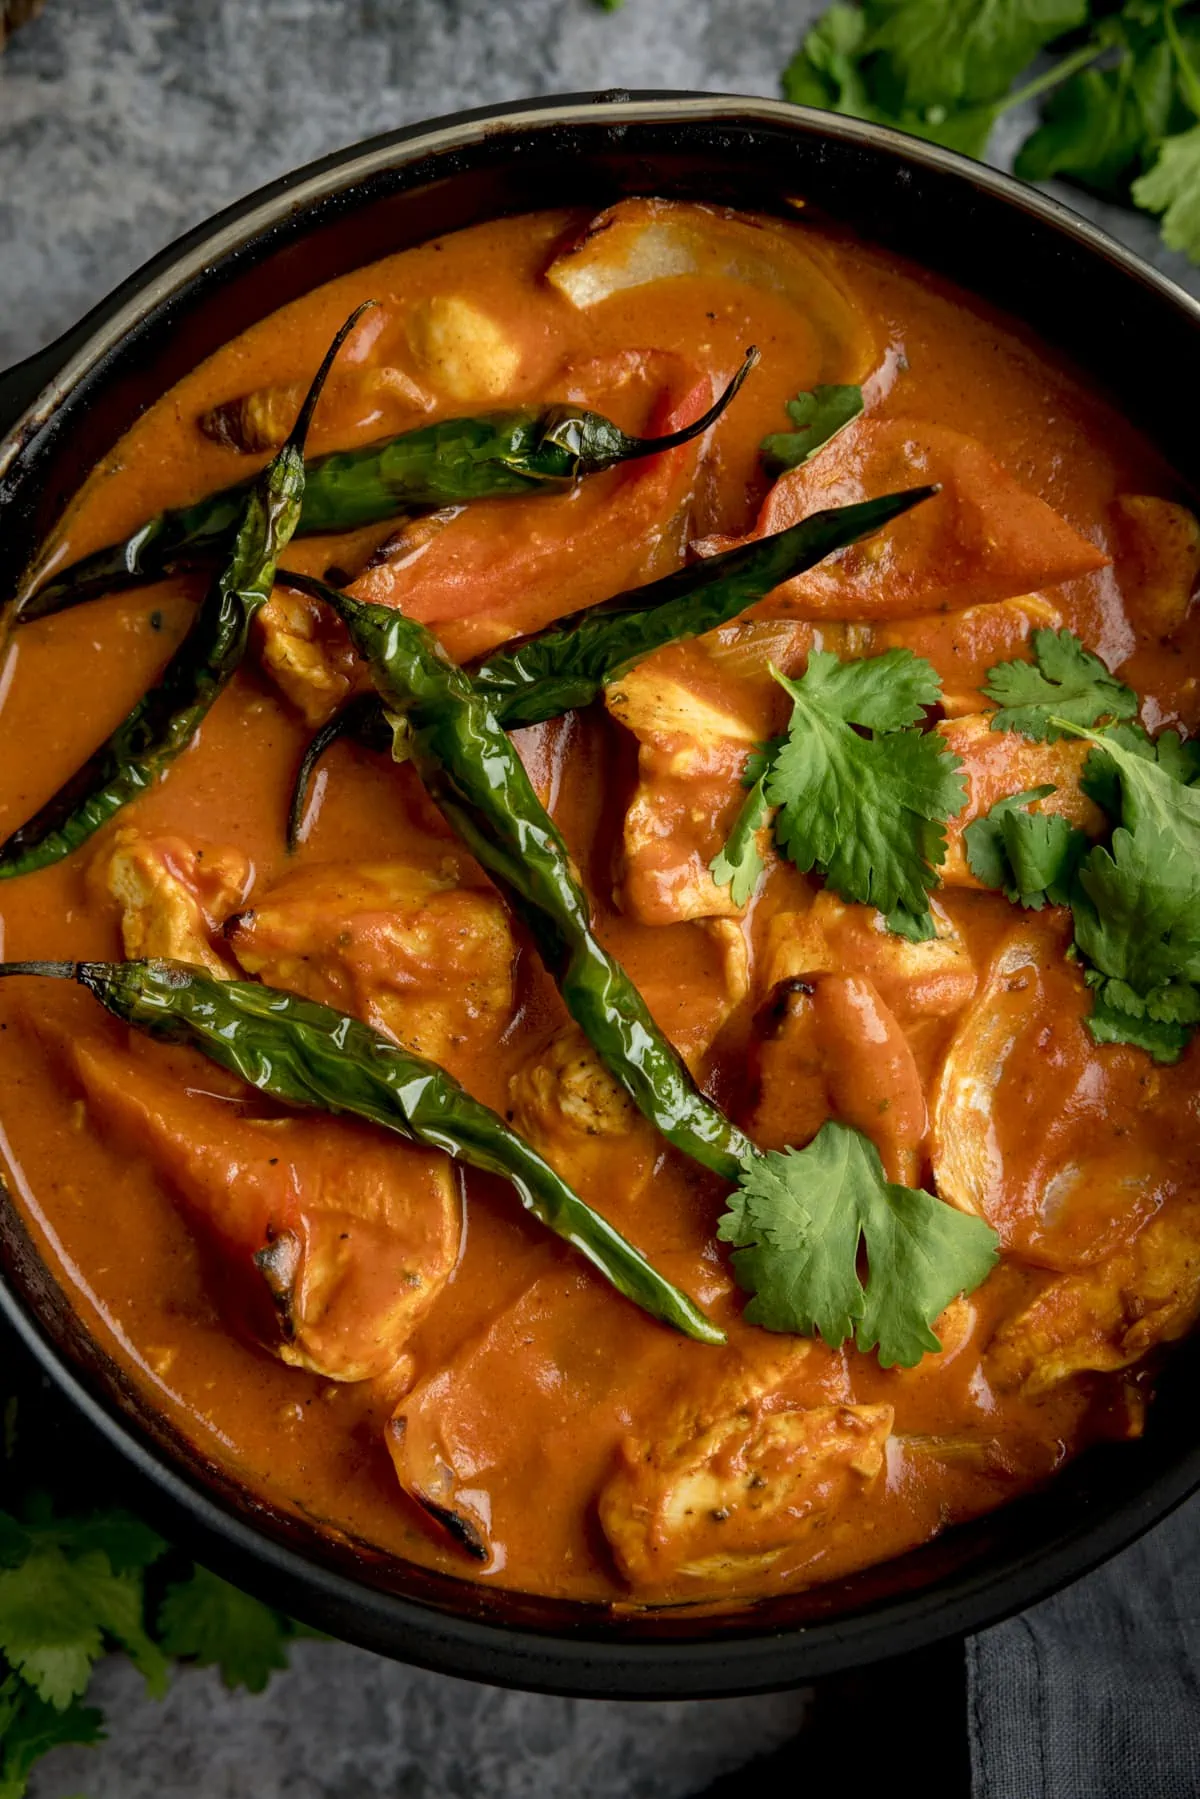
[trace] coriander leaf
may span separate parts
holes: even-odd
[[[969,823],[962,836],[971,872],[986,886],[1003,891],[1011,903],[1039,911],[1046,903],[1069,905],[1076,870],[1090,845],[1087,835],[1058,814],[1030,814],[1025,808],[1055,792],[1053,785],[1044,785],[1000,799],[987,814]]]
[[[1083,862],[1078,876],[1086,899],[1075,906],[1076,945],[1094,968],[1140,997],[1150,1015],[1187,1023],[1173,1008],[1162,1010],[1176,982],[1200,983],[1200,867],[1175,842],[1157,830],[1132,832],[1122,827],[1114,832],[1111,847],[1095,846]],[[1132,1012],[1136,1009],[1128,1004],[1120,1008]]]
[[[902,906],[898,906],[885,916],[885,923],[889,931],[914,943],[928,942],[936,939],[937,933],[931,912],[927,909],[920,913],[911,912]]]
[[[781,78],[782,93],[789,101],[883,123],[894,124],[914,134],[969,155],[982,156],[1000,107],[992,105],[947,108],[940,104],[923,111],[907,109],[896,114],[873,100],[869,76],[879,59],[872,57],[865,16],[859,9],[834,4],[811,29]]]
[[[1085,22],[1088,0],[866,0],[865,14],[869,32],[868,47],[879,59],[874,92],[894,112],[944,110],[1001,99],[1016,77],[1049,42]]]
[[[898,122],[901,128],[929,141],[979,160],[983,159],[992,130],[1003,108],[996,105],[981,105],[948,111],[933,106],[924,114],[904,113]]]
[[[1200,124],[1168,138],[1160,144],[1156,162],[1150,170],[1133,183],[1132,196],[1136,205],[1148,211],[1162,214],[1162,237],[1168,248],[1183,252],[1193,261],[1200,262]]]
[[[114,1574],[106,1555],[97,1549],[69,1559],[56,1544],[37,1544],[19,1567],[0,1571],[0,1651],[45,1701],[62,1708],[84,1691],[106,1635],[125,1648],[146,1679],[150,1691],[158,1696],[166,1687],[166,1662],[144,1630],[142,1586],[135,1574]]]
[[[1178,771],[1194,766],[1189,747],[1178,742],[1152,757],[1123,740],[1125,735],[1109,730],[1098,731],[1077,727],[1073,733],[1091,740],[1116,766],[1121,788],[1121,821],[1135,831],[1152,830],[1164,836],[1167,848],[1182,855],[1184,861],[1195,865],[1200,849],[1200,787],[1178,779]]]
[[[1004,889],[1011,879],[1011,869],[1005,849],[1002,821],[1007,813],[1016,811],[1056,791],[1052,784],[1043,785],[1007,796],[996,803],[987,814],[974,820],[964,829],[963,840],[970,869],[985,886],[995,890]]]
[[[1045,903],[1065,906],[1070,905],[1076,874],[1091,845],[1087,834],[1060,815],[1016,811],[1005,814],[1001,826],[1006,854],[1012,873],[1011,888],[1005,888],[1008,898],[1028,909],[1040,910]]]
[[[1200,740],[1183,740],[1177,731],[1166,731],[1153,740],[1141,725],[1122,724],[1105,728],[1103,735],[1105,742],[1116,742],[1135,755],[1157,763],[1170,778],[1186,785],[1195,783],[1200,776]],[[1114,820],[1121,820],[1121,786],[1115,762],[1098,746],[1089,756],[1080,779],[1081,789]]]
[[[761,453],[769,470],[774,473],[789,470],[803,465],[823,446],[861,415],[863,408],[862,389],[852,385],[819,385],[809,392],[802,392],[786,404],[786,410],[795,430],[768,435],[761,444]]]
[[[166,1552],[167,1545],[163,1538],[129,1513],[116,1509],[108,1511],[98,1511],[85,1518],[58,1519],[38,1532],[40,1536],[51,1537],[74,1554],[97,1550],[105,1554],[114,1573],[119,1574],[142,1571]]]
[[[875,905],[886,914],[901,906],[919,917],[927,908],[927,894],[937,883],[936,869],[945,855],[945,820],[962,808],[966,796],[958,761],[937,734],[891,728],[886,736],[861,736],[852,724],[885,728],[916,713],[936,678],[928,664],[904,651],[843,665],[828,653],[815,653],[799,682],[772,671],[794,700],[792,719],[764,782],[767,801],[778,808],[775,836],[781,849],[803,873],[818,866],[833,889],[844,899]]]
[[[171,1655],[194,1658],[201,1666],[217,1665],[227,1687],[245,1686],[250,1692],[262,1692],[272,1671],[288,1667],[285,1645],[291,1634],[290,1623],[278,1613],[199,1566],[189,1580],[169,1587],[159,1612],[159,1633],[164,1649]]]
[[[990,720],[993,731],[1012,730],[1037,741],[1054,742],[1064,734],[1051,715],[1077,726],[1091,726],[1104,716],[1123,720],[1137,713],[1137,697],[1134,691],[1111,675],[1100,658],[1085,649],[1074,633],[1064,630],[1040,629],[1031,634],[1034,662],[1015,660],[991,666],[982,692],[1000,708]]]
[[[1168,44],[1158,35],[1136,50],[1125,33],[1122,58],[1114,68],[1082,70],[1051,95],[1046,104],[1042,123],[1017,154],[1013,169],[1023,179],[1041,181],[1064,175],[1107,198],[1125,198],[1130,180],[1151,157],[1155,145],[1167,132],[1175,95],[1173,62]]]
[[[895,648],[873,657],[842,661],[833,652],[812,650],[803,677],[795,684],[776,676],[795,699],[797,689],[802,690],[805,700],[846,721],[876,732],[893,732],[916,723],[922,718],[925,708],[939,703],[942,693],[941,678],[931,663],[907,649]]]
[[[1095,846],[1084,859],[1073,904],[1076,947],[1091,965],[1086,976],[1096,995],[1091,1030],[1102,1041],[1128,1041],[1147,1049],[1161,1061],[1176,1060],[1200,1016],[1200,788],[1176,778],[1176,772],[1190,772],[1191,760],[1179,739],[1160,749],[1131,732],[1079,730],[1104,751],[1100,763],[1106,782],[1116,775],[1119,824],[1109,847]]]
[[[24,1799],[29,1774],[37,1760],[56,1747],[71,1745],[92,1746],[105,1738],[100,1711],[71,1703],[61,1710],[48,1703],[15,1675],[9,1675],[0,1687],[0,1799]]]
[[[783,96],[794,104],[813,106],[862,117],[874,115],[860,69],[867,31],[865,16],[857,7],[838,4],[832,6],[807,33],[798,51],[783,73],[781,81]]]
[[[831,1120],[804,1150],[766,1153],[748,1160],[717,1231],[721,1239],[736,1246],[732,1262],[740,1285],[755,1296],[746,1310],[747,1321],[775,1331],[820,1335],[834,1349],[853,1334],[860,1351],[878,1348],[880,1364],[910,1366],[941,1345],[930,1327],[952,1299],[980,1284],[997,1261],[996,1234],[981,1220],[956,1211],[928,1193],[887,1182],[874,1144],[860,1132]],[[866,1248],[867,1278],[865,1289],[857,1273],[860,1244]]]
[[[1096,1041],[1102,1043],[1122,1043],[1144,1050],[1161,1064],[1169,1065],[1178,1061],[1192,1034],[1189,1028],[1174,1024],[1156,1021],[1146,1016],[1135,1017],[1109,1004],[1102,985],[1094,994],[1093,1009],[1085,1023]]]
[[[769,809],[765,795],[765,774],[761,774],[754,782],[722,849],[708,864],[717,885],[729,887],[731,901],[738,906],[745,905],[750,898],[765,867],[757,840],[758,833],[768,821]]]

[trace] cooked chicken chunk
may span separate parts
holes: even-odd
[[[416,304],[407,321],[408,339],[422,374],[444,398],[458,402],[496,401],[510,391],[521,366],[521,349],[504,328],[472,302],[457,294],[432,296]]]
[[[387,1439],[400,1485],[469,1555],[486,1562],[514,1528],[527,1527],[530,1505],[549,1490],[580,1519],[593,1511],[598,1493],[609,1487],[622,1444],[631,1434],[646,1444],[674,1431],[681,1437],[747,1407],[758,1417],[785,1405],[826,1407],[849,1398],[843,1356],[817,1343],[754,1332],[742,1352],[699,1347],[656,1325],[574,1264],[563,1264],[537,1275],[456,1350],[450,1361],[430,1371],[400,1400]],[[620,1355],[614,1355],[614,1307],[621,1307]]]
[[[403,412],[419,414],[431,409],[433,401],[401,368],[389,366],[334,369],[318,404],[314,421],[314,437],[331,427],[354,436],[393,421],[387,417],[397,401]],[[309,385],[308,379],[263,386],[221,403],[202,414],[197,421],[202,433],[214,441],[244,454],[260,455],[282,447],[294,426]]]
[[[951,750],[960,757],[969,795],[965,807],[947,826],[947,857],[939,872],[945,885],[979,888],[981,884],[968,865],[963,839],[966,826],[987,813],[1003,796],[1051,783],[1057,790],[1032,806],[1032,810],[1059,814],[1094,838],[1105,829],[1104,814],[1080,788],[1080,778],[1092,745],[1078,738],[1043,744],[1009,731],[992,731],[987,714],[977,714],[942,723],[937,728]]]
[[[714,880],[708,865],[721,847],[746,795],[740,783],[748,755],[770,731],[770,715],[759,688],[743,682],[731,706],[728,683],[721,689],[701,652],[654,655],[620,679],[605,696],[608,709],[638,740],[638,783],[625,818],[620,893],[624,908],[644,923],[655,924],[710,917],[738,917],[742,910]]]
[[[1156,1345],[1183,1337],[1200,1315],[1200,1206],[1193,1202],[1171,1204],[1140,1231],[1131,1244],[1088,1269],[1052,1280],[1029,1306],[1001,1326],[991,1343],[986,1366],[991,1379],[999,1386],[1035,1396],[1084,1371],[1115,1371],[1131,1366]]]
[[[852,968],[870,980],[885,1003],[900,1021],[952,1015],[970,1001],[976,987],[976,973],[969,953],[953,922],[935,897],[929,903],[937,936],[925,942],[913,942],[889,930],[882,914],[876,908],[846,903],[828,889],[819,892],[806,912],[781,912],[770,920],[762,966],[764,991],[795,977]]]
[[[215,947],[222,923],[244,898],[252,878],[252,866],[242,852],[227,846],[194,846],[177,837],[166,835],[145,836],[133,827],[121,827],[97,864],[96,876],[120,906],[124,951],[128,958],[169,958],[191,963],[223,978],[234,972],[227,958]]]
[[[1150,495],[1122,495],[1115,500],[1112,508],[1118,577],[1128,610],[1142,628],[1159,639],[1170,638],[1183,623],[1200,588],[1200,522],[1192,511],[1175,503]]]
[[[277,586],[256,620],[261,665],[310,726],[319,729],[351,694],[363,686],[362,676],[342,627],[312,599]]]
[[[917,1181],[927,1124],[926,1105],[920,1074],[907,1038],[871,982],[863,976],[819,973],[781,982],[759,1015],[752,1064],[755,1098],[748,1122],[749,1131],[764,1148],[803,1147],[831,1116],[865,1132],[876,1144],[889,1179],[910,1185]]]
[[[651,1592],[684,1578],[718,1591],[766,1569],[816,1531],[829,1528],[847,1504],[879,1475],[893,1421],[892,1406],[838,1403],[806,1407],[787,1403],[787,1375],[751,1375],[725,1383],[705,1404],[688,1395],[651,1435],[626,1439],[618,1468],[599,1497],[599,1518],[622,1574],[634,1589]]]
[[[565,1180],[593,1203],[603,1203],[604,1196],[616,1187],[627,1198],[641,1191],[649,1180],[658,1151],[655,1132],[599,1058],[582,1031],[572,1024],[559,1029],[536,1057],[516,1072],[510,1081],[511,1117],[515,1129],[538,1149]]]
[[[140,1043],[120,1055],[82,1042],[70,1050],[95,1122],[130,1151],[147,1156],[217,1250],[230,1285],[232,1302],[244,1326],[286,1362],[340,1381],[357,1381],[387,1374],[456,1266],[461,1232],[461,1200],[451,1164],[443,1155],[410,1147],[362,1125],[315,1115],[266,1118],[246,1114],[242,1096],[208,1091],[222,1079],[206,1067],[204,1090],[183,1085],[161,1066],[160,1052]]]
[[[1071,929],[1060,913],[1029,916],[1000,943],[974,1003],[964,1013],[942,1064],[931,1099],[931,1141],[937,1190],[949,1202],[985,1218],[999,1232],[1004,1247],[1051,1268],[1078,1270],[1127,1243],[1140,1225],[1171,1193],[1193,1190],[1187,1139],[1192,1114],[1185,1063],[1177,1069],[1155,1067],[1139,1049],[1113,1044],[1098,1050],[1085,1024],[1091,1001],[1078,967],[1065,959]]]
[[[286,877],[228,925],[227,938],[243,970],[353,1014],[417,1053],[454,1069],[467,1050],[472,1058],[498,1037],[512,1018],[514,945],[504,907],[492,892],[458,885],[452,861],[440,875],[402,862],[378,864],[321,864]]]

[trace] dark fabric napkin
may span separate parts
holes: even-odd
[[[971,1753],[973,1799],[1200,1799],[1200,1500],[1192,1500],[1110,1564],[1054,1598],[967,1643],[967,1720]]]

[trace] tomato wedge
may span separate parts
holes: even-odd
[[[905,617],[989,603],[1048,587],[1106,566],[1110,559],[1039,497],[1022,486],[977,440],[956,431],[914,420],[866,418],[841,433],[805,465],[782,476],[767,494],[754,530],[745,541],[711,537],[694,546],[705,555],[784,529],[815,511],[926,482],[941,483],[941,494],[902,518],[881,535],[844,550],[810,572],[780,586],[762,605],[775,613],[783,606],[805,617],[851,620]]]
[[[689,504],[702,448],[697,442],[583,480],[568,491],[478,503],[416,523],[392,540],[385,563],[364,572],[351,589],[360,598],[396,607],[434,627],[451,655],[460,661],[667,572],[682,560]],[[585,365],[566,383],[563,397],[614,417],[625,430],[644,435],[664,435],[696,420],[713,401],[713,379],[674,352],[632,351]]]

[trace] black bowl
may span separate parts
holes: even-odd
[[[1021,318],[1102,386],[1193,482],[1200,478],[1195,433],[1178,391],[1200,354],[1200,305],[1070,211],[985,167],[878,127],[770,102],[729,97],[649,95],[564,98],[461,114],[341,152],[246,199],[151,262],[57,344],[0,379],[0,593],[11,593],[28,558],[89,470],[145,406],[218,345],[298,294],[367,261],[484,218],[558,204],[604,203],[629,193],[681,196],[782,212],[794,197],[956,281]],[[481,1587],[396,1561],[257,1500],[170,1429],[85,1332],[6,1195],[0,1207],[1,1309],[54,1381],[134,1470],[142,1505],[201,1558],[280,1607],[353,1642],[449,1673],[560,1693],[630,1697],[726,1695],[779,1688],[976,1630],[1040,1599],[1130,1542],[1200,1486],[1200,1438],[1194,1403],[1200,1344],[1183,1346],[1167,1365],[1143,1440],[1089,1451],[1041,1492],[910,1555],[851,1579],[714,1620],[681,1609],[638,1618]]]

